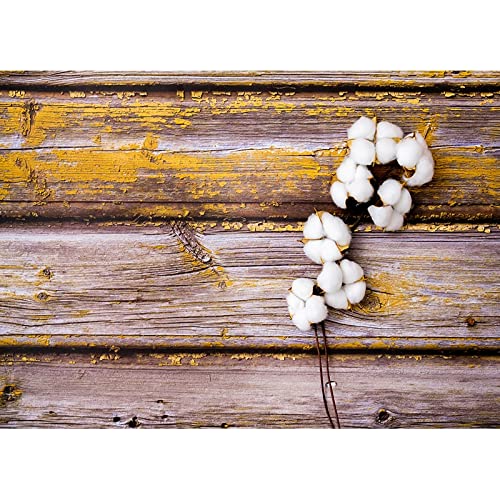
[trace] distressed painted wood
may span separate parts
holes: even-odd
[[[204,353],[124,353],[115,351],[58,354],[38,352],[0,355],[0,427],[144,427],[170,428],[175,427],[328,427],[322,403],[316,359],[308,355],[242,353],[211,355]],[[398,427],[500,427],[500,380],[497,357],[466,356],[450,357],[411,355],[351,355],[330,357],[337,386],[335,390],[341,423],[345,427],[393,428]]]
[[[308,263],[302,251],[300,225],[290,226],[288,231],[259,231],[259,224],[223,223],[212,228],[208,223],[201,234],[178,222],[174,229],[169,225],[122,226],[67,224],[58,225],[20,224],[0,228],[0,341],[5,344],[92,345],[160,345],[181,348],[282,348],[309,349],[313,347],[313,334],[299,332],[288,319],[284,296],[294,277],[317,275],[319,267]],[[432,232],[382,233],[365,230],[355,233],[350,255],[365,268],[369,290],[364,301],[350,312],[335,312],[330,315],[327,326],[335,349],[393,348],[420,349],[498,348],[498,303],[500,292],[495,266],[498,259],[498,232]],[[473,327],[466,321],[474,317]]]
[[[319,272],[302,254],[301,223],[314,209],[335,211],[327,193],[332,176],[344,153],[346,128],[362,113],[400,123],[406,131],[424,130],[437,162],[434,182],[412,192],[416,204],[405,232],[386,234],[361,221],[349,254],[365,268],[369,293],[351,312],[331,312],[327,324],[340,418],[344,427],[500,427],[498,253],[500,125],[500,72],[443,71],[384,73],[278,73],[272,72],[180,73],[0,72],[0,427],[326,427],[312,333],[300,333],[287,318],[284,294],[294,278]],[[378,166],[374,171],[380,180],[392,173]]]
[[[370,114],[404,124],[406,130],[429,130],[428,139],[437,162],[435,180],[429,185],[414,191],[416,207],[412,214],[413,220],[496,220],[498,216],[498,172],[500,144],[499,79],[489,78],[494,88],[482,89],[472,85],[453,91],[433,87],[409,90],[392,87],[370,90],[356,90],[340,78],[345,87],[311,89],[305,86],[289,91],[271,85],[255,91],[252,87],[195,89],[187,85],[168,88],[157,86],[150,89],[125,91],[98,87],[78,91],[55,87],[33,89],[29,86],[0,90],[0,213],[5,217],[91,218],[182,217],[196,218],[283,217],[302,219],[314,209],[332,209],[328,188],[335,169],[345,153],[346,128],[361,114]],[[387,171],[379,166],[375,172],[383,177]]]

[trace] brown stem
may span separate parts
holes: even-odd
[[[321,352],[316,324],[314,324],[314,329],[318,359],[320,372],[320,376],[322,393],[323,401],[326,413],[332,428],[335,428],[335,426],[329,411],[325,390],[322,362],[321,357]]]
[[[324,346],[326,362],[327,376],[327,384],[329,387],[335,415],[338,430],[341,428],[336,403],[332,386],[333,381],[331,379],[329,364],[328,351],[327,337],[326,336],[324,322],[321,323]]]

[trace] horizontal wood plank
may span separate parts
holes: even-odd
[[[492,71],[469,71],[451,70],[447,71],[349,72],[323,72],[303,71],[299,72],[255,71],[223,72],[129,72],[57,71],[6,71],[0,72],[0,88],[25,87],[84,87],[121,86],[130,87],[191,85],[208,86],[270,86],[287,87],[328,86],[332,87],[351,85],[358,88],[387,87],[419,88],[454,87],[458,88],[497,85],[500,77],[500,72]]]
[[[304,276],[315,277],[321,268],[308,262],[302,251],[300,224],[281,232],[271,231],[260,232],[258,224],[227,223],[208,225],[203,233],[193,231],[192,227],[180,223],[173,225],[141,225],[131,226],[64,224],[47,226],[40,224],[20,224],[0,228],[0,342],[6,345],[153,345],[192,349],[223,348],[246,349],[312,349],[313,335],[299,332],[287,317],[285,295],[294,278]],[[361,264],[366,271],[368,292],[364,301],[349,312],[331,312],[327,325],[334,349],[433,349],[498,348],[498,334],[498,233],[495,228],[482,228],[484,232],[417,232],[393,233],[365,232],[355,233],[349,255]]]
[[[199,427],[327,427],[327,423],[322,402],[318,370],[315,356],[281,354],[273,355],[241,353],[232,355],[208,355],[204,353],[123,353],[116,350],[96,353],[18,353],[0,354],[0,427],[100,427],[146,428]],[[499,399],[500,383],[497,357],[449,357],[410,355],[386,356],[348,355],[331,357],[336,398],[341,424],[345,428],[363,427],[373,428],[500,427]]]
[[[407,131],[429,129],[428,139],[436,159],[436,175],[432,183],[414,191],[415,206],[411,220],[496,220],[500,212],[498,205],[498,170],[500,150],[499,88],[484,92],[464,89],[456,92],[434,90],[398,91],[388,87],[380,90],[312,90],[288,91],[272,89],[239,91],[164,89],[141,91],[76,91],[20,90],[0,92],[0,214],[4,217],[95,218],[124,217],[274,217],[300,219],[314,208],[333,208],[328,190],[335,169],[345,153],[346,128],[360,115],[367,113],[399,123]],[[378,166],[376,173],[382,177],[388,173]]]

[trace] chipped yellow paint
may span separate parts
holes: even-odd
[[[8,92],[9,97],[19,97],[21,98],[25,96],[25,91],[23,90],[12,90]]]
[[[85,98],[86,96],[85,92],[81,91],[70,91],[69,94],[70,98]]]

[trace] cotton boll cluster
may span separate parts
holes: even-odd
[[[333,262],[342,258],[342,251],[349,247],[351,240],[351,232],[348,226],[339,218],[327,212],[319,212],[310,215],[305,224],[303,232],[304,238],[304,252],[309,259],[318,264],[322,264],[326,262]]]
[[[394,179],[388,179],[376,190],[383,206],[369,205],[368,211],[374,223],[388,231],[397,231],[404,225],[404,217],[411,208],[412,201],[410,193],[406,188],[420,186],[430,181],[434,173],[434,160],[423,136],[418,131],[405,136],[401,128],[387,121],[382,121],[377,124],[376,120],[361,116],[347,131],[349,151],[336,172],[337,179],[331,186],[330,192],[333,202],[340,208],[346,209],[349,197],[360,203],[368,203],[372,198],[375,191],[373,185],[374,179],[369,167],[378,164],[388,164],[395,161],[405,170],[401,182]]]
[[[291,290],[287,296],[288,310],[293,323],[302,331],[308,331],[312,324],[320,323],[326,319],[327,315],[327,309],[324,297],[319,295],[314,294],[314,287],[315,283],[312,279],[304,278],[299,278],[293,281]]]
[[[368,206],[368,211],[374,223],[387,231],[398,231],[404,224],[404,215],[410,211],[412,203],[412,199],[409,191],[398,181],[394,179],[387,179],[379,188],[377,193],[384,206],[379,207],[374,205]]]
[[[317,285],[325,292],[324,299],[327,305],[336,309],[348,309],[352,305],[359,303],[364,297],[366,290],[366,286],[363,269],[355,262],[344,258],[340,263],[325,263],[322,270],[317,279]]]

